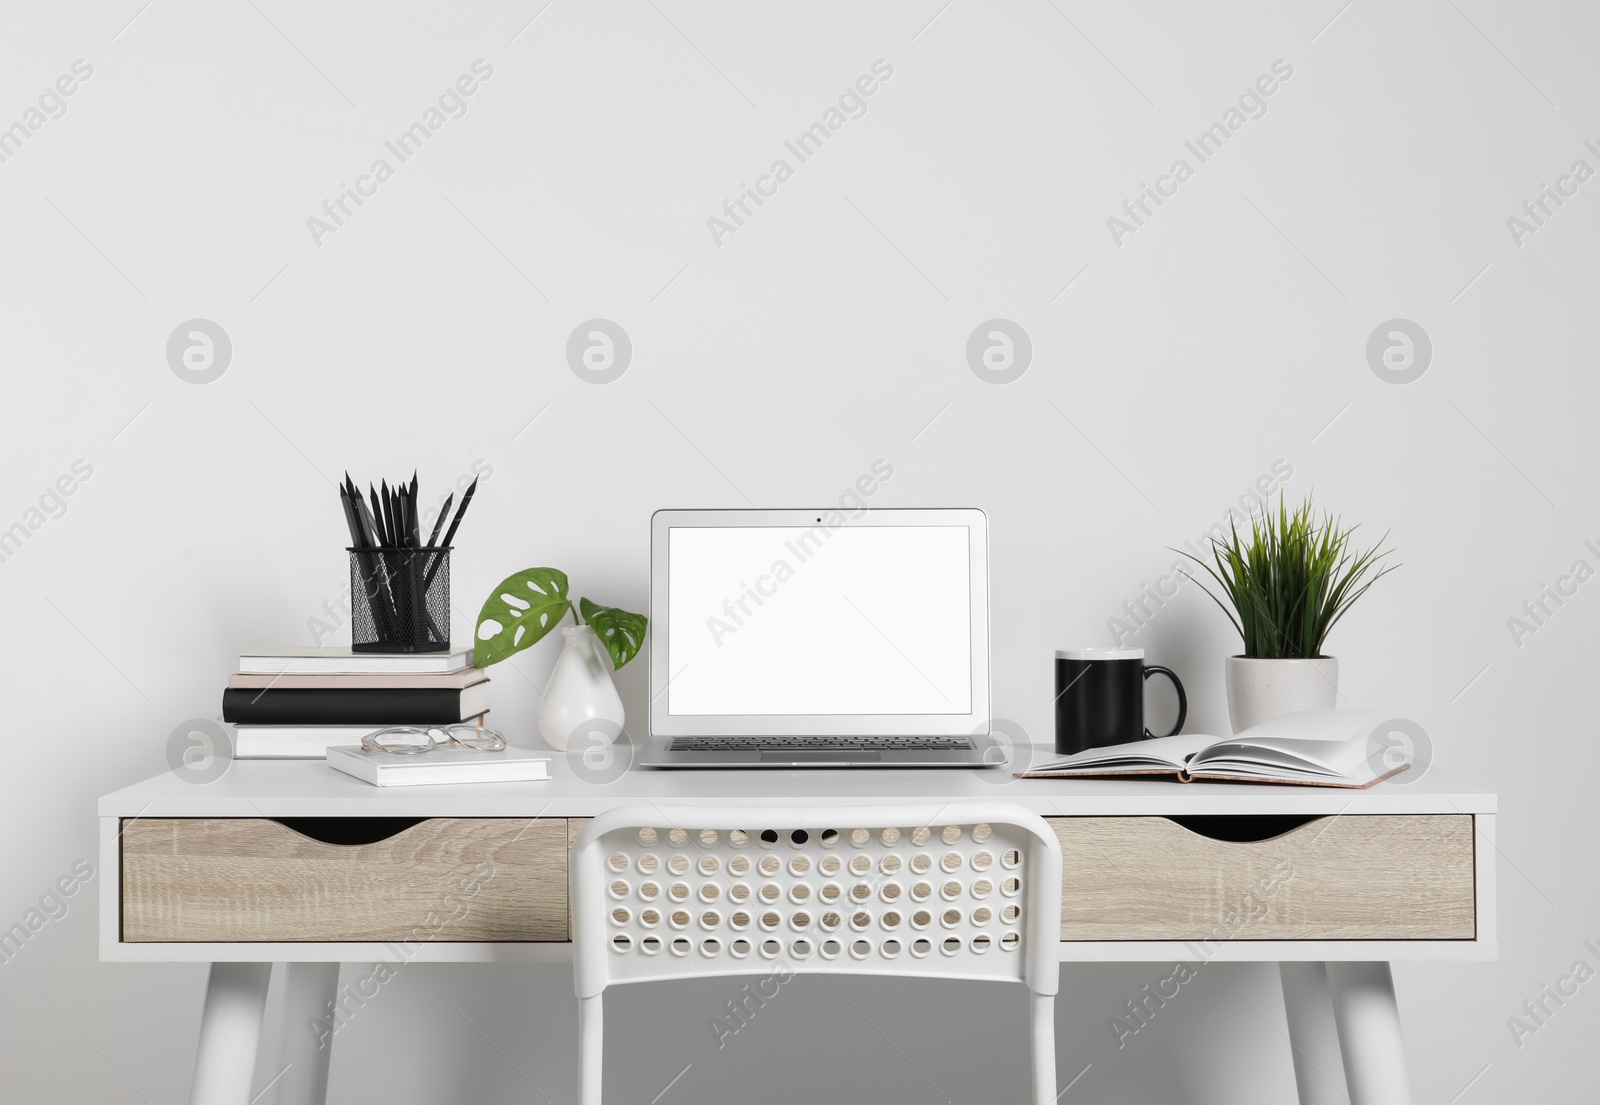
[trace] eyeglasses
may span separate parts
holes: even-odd
[[[365,753],[388,753],[404,755],[422,754],[441,748],[456,747],[485,752],[504,750],[507,746],[504,736],[498,731],[478,726],[455,724],[457,725],[424,727],[400,726],[387,728],[363,736],[360,749]]]

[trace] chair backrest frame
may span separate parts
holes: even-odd
[[[785,967],[798,973],[880,974],[1021,981],[1035,994],[1054,995],[1059,987],[1061,856],[1058,840],[1044,819],[1020,806],[995,800],[951,803],[805,806],[635,805],[603,812],[582,829],[571,852],[576,990],[580,998],[601,994],[608,985],[657,979],[767,973],[775,967],[772,955],[670,954],[665,947],[687,942],[660,919],[659,953],[645,959],[613,950],[621,916],[705,904],[664,900],[641,906],[634,880],[674,882],[672,890],[687,891],[689,882],[722,884],[732,878],[720,865],[740,853],[757,862],[766,856],[781,857],[777,871],[752,870],[740,880],[790,888],[830,877],[791,875],[790,862],[802,855],[818,866],[824,856],[871,857],[869,872],[884,885],[879,865],[889,853],[904,857],[906,876],[963,888],[949,900],[931,899],[924,908],[938,916],[962,915],[954,925],[930,924],[924,932],[890,933],[882,945],[933,940],[934,954],[889,954],[783,957]],[[1021,939],[1012,950],[1001,951],[998,938],[980,955],[969,941],[956,951],[941,955],[938,946],[974,929],[967,922],[979,883],[1006,885],[1020,875],[1020,888],[981,903],[995,913],[1015,903],[1021,911],[1009,931],[998,924],[979,933],[1010,931]],[[691,859],[686,873],[652,869],[647,878],[631,862],[641,848],[673,858],[681,854]],[[790,948],[805,944],[819,950],[832,939],[813,924]],[[913,876],[908,861],[920,853],[941,861]],[[836,935],[848,947],[872,943],[846,928]],[[835,886],[855,879],[857,893],[866,874],[847,871],[832,877]],[[776,904],[796,920],[808,910],[782,900]],[[993,843],[973,840],[970,828],[987,825]],[[753,931],[749,937],[765,950],[776,934]],[[639,843],[639,831],[655,830],[662,838],[651,846]],[[953,826],[962,830],[957,842],[943,840],[941,830]],[[707,856],[717,859],[713,878],[698,867]],[[1016,863],[1009,869],[993,858],[995,849]],[[931,840],[911,842],[921,829],[931,830]],[[834,845],[821,841],[826,829],[838,833]],[[745,908],[762,912],[768,905],[752,899]],[[738,847],[730,839],[737,829],[748,836]],[[858,904],[842,899],[835,908],[848,912]],[[779,833],[776,843],[763,843],[762,832]],[[796,830],[807,835],[804,845],[795,843]],[[637,935],[637,923],[619,926]]]

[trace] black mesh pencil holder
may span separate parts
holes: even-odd
[[[391,652],[418,653],[448,651],[450,614],[449,569],[450,548],[383,547],[371,549],[349,548],[352,603],[352,649],[357,652]]]

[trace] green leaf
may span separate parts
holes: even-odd
[[[513,574],[495,587],[481,608],[475,627],[474,666],[486,668],[536,643],[553,630],[572,607],[568,592],[568,578],[560,569],[536,567]]]
[[[643,642],[648,623],[646,617],[616,608],[598,606],[586,598],[581,598],[579,608],[584,620],[594,629],[613,659],[614,668],[619,670],[638,654]]]
[[[1397,565],[1381,563],[1390,553],[1383,547],[1387,533],[1372,550],[1357,550],[1352,546],[1356,527],[1345,528],[1338,517],[1325,514],[1318,520],[1309,496],[1291,512],[1281,492],[1275,517],[1270,507],[1251,517],[1248,541],[1231,522],[1227,536],[1212,539],[1210,562],[1193,553],[1175,549],[1198,564],[1217,585],[1232,609],[1200,579],[1201,587],[1225,612],[1243,639],[1245,656],[1257,658],[1321,657],[1328,633],[1355,601]]]

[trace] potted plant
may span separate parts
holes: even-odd
[[[1227,659],[1226,680],[1230,717],[1235,733],[1286,712],[1334,706],[1337,693],[1338,660],[1322,651],[1330,630],[1373,583],[1399,565],[1381,565],[1390,552],[1376,547],[1360,552],[1351,546],[1356,527],[1344,528],[1339,517],[1327,515],[1316,521],[1310,495],[1291,513],[1281,493],[1276,517],[1269,507],[1252,520],[1247,541],[1231,521],[1227,540],[1212,539],[1212,564],[1184,551],[1219,585],[1227,603],[1201,581],[1202,589],[1222,608],[1243,640],[1244,653]]]
[[[622,668],[640,652],[649,619],[617,608],[600,606],[583,597],[575,604],[569,596],[568,576],[557,568],[539,567],[517,572],[496,586],[481,608],[475,627],[474,666],[487,667],[535,644],[559,626],[565,642],[537,711],[539,732],[548,745],[560,751],[584,751],[609,744],[622,730],[626,714],[609,672]],[[601,651],[602,644],[611,661],[609,668]],[[573,625],[559,625],[570,613]]]

